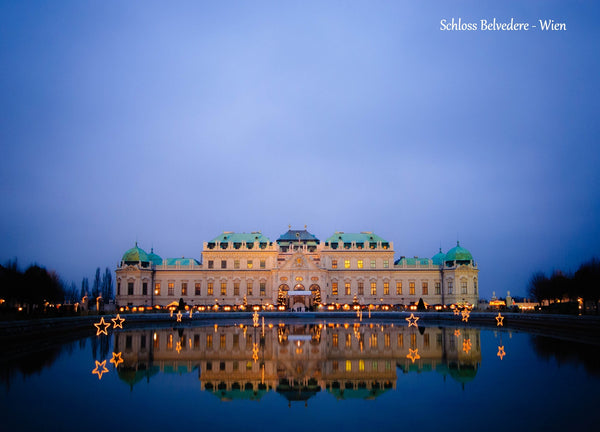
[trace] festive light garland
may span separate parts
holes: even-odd
[[[102,317],[100,322],[98,323],[94,323],[94,325],[97,329],[96,337],[97,336],[98,336],[103,333],[103,334],[108,335],[107,332],[107,328],[110,327],[111,324],[104,321],[104,317]],[[100,327],[105,327],[101,329]]]
[[[409,327],[413,326],[418,327],[417,321],[419,320],[419,317],[415,317],[413,313],[411,313],[410,317],[406,318],[405,318],[408,322],[409,323],[408,326]]]
[[[125,319],[120,317],[120,314],[117,314],[116,318],[112,318],[111,320],[113,323],[113,328],[117,328],[118,327],[122,329],[123,327],[122,325],[125,320]]]

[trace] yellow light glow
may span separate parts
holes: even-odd
[[[465,339],[463,342],[463,351],[468,354],[470,351],[472,347],[472,345],[470,339]]]
[[[178,313],[176,315],[177,322],[181,322],[182,318],[182,314],[181,311],[178,311]]]
[[[258,351],[259,351],[258,347],[258,343],[254,343],[253,346],[253,353],[252,358],[254,361],[256,363],[258,359]]]
[[[454,332],[454,336],[459,337],[461,333],[459,329],[456,329]]]
[[[109,363],[113,363],[116,369],[117,366],[118,367],[119,364],[123,362],[122,356],[122,352],[117,353],[113,352],[112,354],[112,358]]]
[[[123,317],[122,319],[118,313],[116,317],[110,320],[113,322],[113,328],[117,328],[118,327],[122,329],[122,324],[125,320]]]
[[[499,312],[497,317],[494,318],[497,320],[497,326],[503,326],[503,322],[504,316],[503,318]]]
[[[190,308],[189,313],[189,317],[192,318],[193,316],[193,310],[194,309]]]
[[[414,361],[421,358],[419,354],[418,353],[418,349],[414,349],[414,350],[409,348],[409,353],[406,357],[412,361],[412,363],[416,362]]]
[[[92,374],[97,374],[100,381],[100,378],[101,380],[103,374],[109,372],[109,371],[106,367],[106,360],[100,362],[96,360],[95,361],[95,368],[92,372]],[[102,367],[101,368],[101,369],[98,368]]]
[[[104,317],[102,317],[100,322],[98,323],[94,323],[94,325],[97,329],[97,333],[96,335],[98,336],[103,333],[103,334],[107,335],[107,328],[110,327],[111,324],[104,321]],[[103,327],[102,329],[100,328]]]
[[[176,350],[179,355],[182,349],[181,341],[178,341],[176,344]]]
[[[468,322],[469,317],[470,315],[470,311],[467,309],[463,309],[461,313],[462,315],[462,321],[467,322]]]
[[[503,360],[503,358],[506,354],[504,348],[504,346],[498,346],[498,351],[497,356],[500,357],[500,360]]]
[[[172,319],[173,315],[173,309],[170,308],[169,311],[170,309],[170,316]]]
[[[409,327],[413,326],[418,327],[417,321],[419,320],[419,317],[415,317],[413,313],[411,313],[410,317],[406,318],[405,318],[408,322],[408,327]]]
[[[259,315],[257,310],[255,310],[253,314],[253,325],[254,327],[258,327],[259,323]]]
[[[454,308],[453,311],[454,315],[456,316],[460,315],[460,310],[458,308]]]

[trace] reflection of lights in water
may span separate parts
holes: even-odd
[[[498,347],[498,351],[497,356],[500,357],[500,360],[503,360],[503,358],[506,354],[503,345],[499,346]]]
[[[177,322],[181,322],[182,316],[181,311],[178,311],[177,316],[176,314],[177,319]]]
[[[503,321],[504,317],[502,317],[500,313],[497,314],[499,315],[495,318],[497,322],[497,326],[503,326]]]
[[[463,351],[468,354],[470,351],[472,347],[472,343],[471,343],[470,339],[465,339],[463,342]]]
[[[461,311],[462,317],[462,321],[467,322],[468,322],[469,317],[470,315],[470,311],[467,309],[463,309],[462,313]]]
[[[460,310],[457,308],[456,307],[453,311],[454,315],[456,316],[460,315]]]
[[[104,317],[102,317],[100,322],[98,323],[94,323],[94,325],[97,329],[97,333],[96,334],[97,336],[103,333],[103,334],[107,335],[107,328],[110,327],[110,323],[106,323],[104,320]],[[102,329],[100,328],[103,327]]]
[[[193,318],[193,309],[190,308],[189,313],[189,317],[192,318]]]
[[[461,333],[459,329],[456,329],[454,332],[454,336],[459,337]]]
[[[173,309],[170,309],[170,317],[173,317]]]
[[[217,333],[218,329],[218,324],[215,323],[214,326],[214,332]]]
[[[153,340],[156,341],[157,339],[157,334],[155,331],[153,335]]]
[[[252,348],[253,353],[252,358],[254,361],[255,362],[257,362],[258,358],[258,343],[254,343],[253,346],[253,350]]]
[[[412,363],[416,362],[414,361],[421,358],[419,354],[418,353],[418,348],[413,350],[414,349],[409,348],[409,353],[406,357],[412,361]]]
[[[253,325],[254,327],[258,327],[259,319],[259,315],[257,310],[255,310],[253,314]]]
[[[410,317],[406,318],[405,318],[408,322],[408,327],[409,327],[413,326],[418,327],[417,321],[419,320],[419,317],[415,317],[413,313],[411,313]]]
[[[182,349],[181,341],[178,341],[176,344],[176,350],[179,355]]]
[[[122,329],[123,327],[122,325],[125,320],[125,319],[120,317],[120,314],[117,314],[116,318],[112,318],[111,320],[113,323],[113,328],[117,328],[118,327]]]
[[[109,372],[107,368],[106,367],[106,360],[100,362],[96,360],[95,360],[96,367],[95,368],[92,372],[92,374],[97,374],[100,381],[100,378],[101,380],[103,374]],[[98,368],[102,367],[101,368],[101,369]]]
[[[112,358],[110,361],[111,364],[112,362],[115,366],[115,368],[119,366],[119,364],[123,362],[124,361],[121,356],[122,356],[122,352],[117,353],[113,352],[112,354]]]

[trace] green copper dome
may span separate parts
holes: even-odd
[[[155,265],[160,265],[163,263],[163,259],[159,256],[153,252],[153,248],[151,248],[151,250],[150,254],[147,255],[150,262]]]
[[[130,249],[124,253],[123,258],[122,256],[122,261],[135,263],[140,262],[149,262],[149,258],[147,254],[143,249],[139,248],[136,241],[135,247]]]
[[[461,247],[457,240],[457,246],[449,250],[445,257],[445,262],[452,261],[473,261],[472,254],[466,249]]]
[[[446,254],[443,253],[441,248],[440,248],[438,253],[433,256],[432,259],[434,265],[442,265],[446,258]]]

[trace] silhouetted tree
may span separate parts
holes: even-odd
[[[420,298],[418,303],[417,306],[417,310],[422,311],[426,310],[426,308],[424,302],[422,298]]]
[[[102,280],[102,297],[107,301],[113,297],[113,293],[112,274],[109,268],[107,267],[103,275]]]
[[[585,302],[593,302],[595,312],[598,313],[598,303],[600,300],[600,261],[595,258],[581,265],[574,275],[574,284],[576,287],[576,291],[579,296],[583,298]]]
[[[529,296],[535,299],[539,303],[546,299],[549,281],[545,274],[541,272],[537,272],[532,275],[529,282],[528,289]]]
[[[100,269],[99,266],[96,270],[96,271],[93,283],[92,291],[92,295],[94,299],[98,297],[100,295],[101,277]]]
[[[89,295],[89,282],[88,278],[83,277],[82,282],[80,296],[81,300],[84,297]]]

